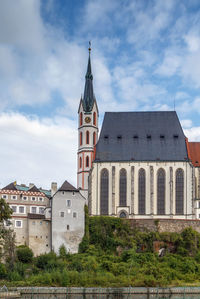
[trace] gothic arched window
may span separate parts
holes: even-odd
[[[127,214],[123,211],[122,211],[119,216],[121,218],[127,218]]]
[[[184,173],[182,169],[177,169],[176,174],[176,214],[183,215],[184,213]]]
[[[80,116],[80,122],[79,120],[80,126],[82,126],[83,122],[83,115],[81,111]]]
[[[138,186],[138,214],[144,215],[146,211],[146,202],[145,204],[146,198],[146,182],[145,171],[142,167],[139,171]]]
[[[89,144],[89,131],[86,131],[86,144]]]
[[[160,215],[164,215],[165,213],[165,173],[164,169],[160,168],[157,173],[157,214]]]
[[[96,143],[96,133],[94,131],[93,136],[93,145],[97,144]]]
[[[102,168],[100,179],[100,214],[103,215],[108,215],[108,204],[109,186],[109,175],[108,170],[104,168],[103,170]]]
[[[79,163],[79,168],[82,168],[82,158],[80,156]]]
[[[96,125],[96,112],[94,112],[93,115],[93,125],[97,126]]]
[[[89,156],[87,156],[86,159],[86,167],[89,167]]]
[[[119,206],[123,206],[123,207],[127,205],[127,199],[126,201],[127,195],[127,178],[126,171],[125,169],[121,169],[120,171],[120,175],[119,190]]]
[[[82,132],[80,132],[80,145],[82,145],[82,140],[83,140],[82,136]]]

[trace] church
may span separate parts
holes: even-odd
[[[105,112],[99,139],[98,135],[98,120],[99,114],[97,101],[94,95],[90,53],[90,47],[87,71],[85,79],[85,86],[83,98],[81,98],[78,111],[79,119],[78,133],[79,137],[77,168],[77,185],[83,195],[88,199],[88,203],[90,215],[107,215],[132,219],[200,219],[200,142],[189,142],[184,133],[177,115],[175,111],[115,112]]]

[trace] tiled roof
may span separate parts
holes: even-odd
[[[59,191],[72,191],[79,192],[78,189],[77,189],[73,186],[67,181],[66,180],[58,190]]]
[[[3,188],[1,189],[4,190],[17,190],[16,185],[13,181],[12,183],[11,183]]]
[[[103,123],[99,140],[96,146],[96,153],[95,162],[102,161],[108,162],[115,161],[155,161],[159,160],[164,161],[183,161],[188,160],[185,138],[183,131],[176,113],[175,111],[167,111],[163,112],[160,111],[156,112],[106,112],[105,114]]]
[[[200,142],[188,142],[189,150],[189,158],[191,159],[193,166],[198,167],[200,167]]]

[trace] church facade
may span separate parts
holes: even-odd
[[[141,112],[106,112],[104,118],[99,139],[97,142],[98,122],[92,125],[87,123],[88,112],[90,113],[92,122],[92,113],[98,113],[97,103],[93,92],[91,64],[89,55],[88,67],[86,78],[84,97],[80,102],[79,111],[79,138],[78,161],[78,187],[85,190],[88,200],[90,215],[107,215],[125,218],[136,219],[200,219],[200,147],[196,146],[195,151],[189,150],[195,146],[188,141],[184,134],[177,115],[175,111]],[[83,162],[88,165],[85,155],[87,154],[87,131],[91,137],[96,132],[95,138],[89,150],[91,155],[89,166],[86,170],[81,168]],[[81,147],[82,137],[85,142],[86,146]],[[82,123],[84,119],[87,124]]]

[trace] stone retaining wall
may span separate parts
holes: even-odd
[[[164,219],[130,219],[131,226],[139,229],[143,231],[146,230],[152,231],[167,232],[176,232],[178,233],[182,231],[187,227],[191,227],[195,230],[200,233],[200,220],[190,220]]]

